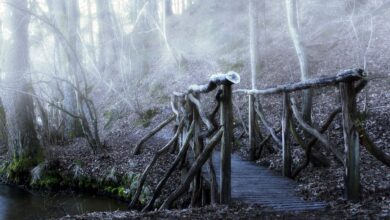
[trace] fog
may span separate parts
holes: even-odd
[[[128,115],[142,118],[146,112],[169,105],[170,93],[186,89],[190,84],[205,83],[211,74],[233,71],[240,73],[242,81],[236,88],[251,88],[251,75],[253,87],[264,88],[283,83],[298,82],[302,77],[302,63],[288,25],[286,1],[274,1],[270,0],[256,1],[252,8],[249,1],[185,0],[118,0],[114,1],[94,0],[83,1],[71,0],[17,0],[0,2],[1,20],[0,44],[1,52],[1,93],[5,111],[3,133],[18,140],[19,128],[13,128],[17,124],[23,127],[37,128],[40,139],[50,130],[65,136],[77,135],[80,116],[84,119],[84,126],[89,125],[90,145],[98,148],[98,136],[112,121]],[[292,14],[296,15],[296,29],[299,36],[298,41],[304,50],[307,67],[307,78],[336,74],[340,69],[361,68],[375,75],[388,75],[390,42],[389,38],[390,0],[365,0],[298,0]],[[251,8],[253,19],[251,21],[249,8]],[[20,123],[20,116],[26,121]]]

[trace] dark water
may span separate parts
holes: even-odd
[[[0,220],[14,220],[37,219],[42,219],[62,217],[62,216],[79,214],[96,211],[105,211],[126,210],[126,204],[107,198],[89,195],[74,195],[70,194],[64,195],[50,195],[34,194],[18,188],[5,185],[0,185]]]

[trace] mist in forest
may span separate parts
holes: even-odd
[[[54,129],[60,136],[77,136],[86,132],[91,136],[90,145],[99,148],[98,131],[105,122],[97,124],[105,113],[120,115],[124,112],[141,116],[152,107],[167,104],[171,92],[182,90],[190,84],[204,82],[211,74],[233,70],[241,74],[242,82],[238,87],[244,88],[249,87],[252,73],[252,86],[263,88],[280,83],[293,82],[301,78],[300,64],[290,32],[285,1],[260,1],[253,3],[249,1],[158,0],[118,0],[114,1],[96,0],[81,1],[33,0],[1,1],[0,7],[1,13],[1,95],[5,113],[4,136],[19,136],[20,132],[33,137],[37,136],[34,127],[38,126],[40,131]],[[307,77],[335,74],[338,70],[356,67],[363,68],[367,71],[385,75],[389,67],[387,49],[390,43],[388,39],[390,2],[386,0],[365,1],[357,0],[303,1],[294,1],[295,28],[300,37],[299,42],[306,52]],[[82,127],[88,127],[87,131],[83,131]],[[40,142],[36,137],[32,142]]]
[[[390,106],[389,86],[390,52],[390,0],[161,0],[0,0],[0,177],[7,171],[6,178],[31,184],[42,176],[45,168],[59,166],[60,162],[52,164],[46,161],[70,153],[57,146],[68,146],[73,156],[104,155],[89,161],[109,160],[106,152],[113,149],[125,152],[135,145],[130,139],[137,139],[156,126],[156,121],[169,120],[164,126],[173,121],[171,107],[178,116],[173,130],[163,130],[158,138],[166,139],[179,130],[179,114],[173,103],[172,93],[185,91],[190,85],[207,83],[212,75],[229,72],[236,77],[234,89],[256,90],[327,76],[333,76],[345,69],[363,69],[368,79],[376,79],[375,84],[369,84],[358,99],[358,107],[367,112],[371,109],[384,109]],[[327,111],[335,103],[339,104],[334,91],[311,93],[307,88],[298,100],[301,104],[303,121],[311,125],[313,116]],[[81,164],[88,163],[80,159],[79,163],[66,164],[72,156],[60,158],[77,178],[83,175]],[[233,95],[235,113],[242,122],[240,109],[247,108],[247,101]],[[265,109],[280,110],[281,102],[264,102]],[[206,111],[198,113],[205,118],[214,103],[206,98],[204,104]],[[136,168],[136,156],[117,170]],[[115,179],[116,165],[109,164],[109,177]],[[217,96],[218,108],[211,115],[216,116],[220,102]],[[121,163],[112,154],[112,162]],[[319,102],[320,98],[327,98],[325,104]],[[234,120],[234,130],[239,126]],[[248,129],[242,121],[244,132]],[[219,140],[223,130],[218,130]]]

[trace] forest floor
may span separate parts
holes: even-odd
[[[228,206],[219,205],[217,206],[209,206],[201,208],[174,210],[154,211],[145,213],[134,211],[123,212],[119,211],[113,212],[98,212],[90,213],[78,216],[66,216],[59,219],[64,220],[86,220],[99,219],[103,220],[110,219],[184,219],[194,219],[198,220],[211,219],[284,219],[348,219],[388,219],[389,217],[385,215],[379,215],[375,213],[362,213],[355,215],[349,215],[348,213],[338,210],[333,210],[329,209],[324,211],[296,212],[276,212],[263,207],[238,203],[235,203]]]

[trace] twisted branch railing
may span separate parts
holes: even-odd
[[[174,92],[171,98],[171,107],[174,114],[142,138],[136,145],[133,152],[135,155],[141,153],[143,144],[154,135],[175,120],[176,131],[174,137],[162,148],[156,152],[152,160],[145,169],[140,178],[136,191],[129,206],[134,209],[138,204],[138,199],[141,194],[145,181],[151,170],[161,156],[169,152],[169,148],[174,152],[178,152],[173,162],[163,177],[158,184],[151,199],[143,209],[143,211],[148,211],[153,209],[156,201],[161,194],[163,188],[172,174],[176,169],[181,168],[183,178],[179,187],[166,198],[160,208],[161,209],[170,208],[179,197],[190,190],[190,185],[192,184],[191,206],[198,206],[203,205],[209,200],[213,203],[221,202],[227,205],[230,201],[231,190],[230,181],[231,165],[230,163],[232,143],[233,116],[232,111],[232,85],[236,84],[240,82],[240,76],[234,72],[212,75],[208,83],[204,85],[192,85],[184,92]],[[216,97],[217,104],[211,113],[207,114],[201,103],[201,94],[209,93],[219,88]],[[212,154],[215,148],[221,142],[221,185],[217,188],[216,173],[212,161]],[[207,180],[202,174],[202,168],[208,160],[209,171]],[[217,123],[217,114],[220,109],[220,123]],[[182,165],[189,164],[189,169]]]
[[[386,154],[374,145],[363,128],[360,117],[357,111],[356,102],[356,98],[358,93],[363,90],[367,83],[366,75],[364,71],[360,69],[352,69],[339,72],[336,76],[313,79],[301,82],[277,86],[277,87],[260,90],[250,90],[240,89],[233,92],[236,93],[243,93],[248,95],[249,102],[253,102],[255,94],[263,96],[277,94],[282,94],[283,112],[281,119],[282,123],[282,133],[280,138],[270,122],[266,119],[260,103],[253,105],[249,104],[249,116],[249,139],[256,139],[254,131],[250,131],[255,127],[256,122],[256,118],[251,116],[251,112],[255,111],[260,120],[269,133],[268,137],[272,137],[278,148],[282,150],[283,164],[282,172],[284,176],[291,177],[295,177],[311,162],[326,165],[328,164],[324,156],[317,151],[313,151],[313,146],[319,141],[343,164],[346,170],[345,175],[345,195],[347,199],[354,200],[358,200],[360,189],[360,175],[359,170],[360,148],[360,142],[365,146],[368,151],[379,160],[390,167],[390,156]],[[328,86],[338,86],[340,91],[341,107],[332,112],[327,120],[319,130],[304,121],[294,99],[290,97],[290,93],[315,88],[325,87]],[[339,152],[327,139],[323,134],[334,120],[339,113],[342,113],[342,120],[344,140],[344,152]],[[305,151],[305,161],[293,171],[292,167],[291,150],[289,140],[290,133],[295,140]],[[306,143],[299,136],[292,116],[301,128],[312,136]],[[250,152],[256,152],[254,149],[258,148],[255,141],[250,141]],[[249,158],[257,158],[254,154]]]
[[[250,159],[256,159],[255,154],[261,151],[270,138],[276,143],[269,148],[273,151],[282,151],[283,163],[283,176],[295,178],[311,161],[314,165],[325,166],[329,165],[326,157],[313,147],[317,142],[321,142],[346,168],[345,179],[346,198],[353,200],[358,200],[360,188],[359,159],[359,138],[365,147],[378,159],[390,167],[390,158],[374,145],[363,128],[356,107],[356,96],[364,88],[367,83],[364,71],[359,69],[353,69],[340,72],[337,76],[319,78],[291,84],[282,85],[272,88],[261,90],[241,90],[232,91],[232,85],[240,83],[240,77],[237,73],[231,72],[224,74],[213,75],[206,85],[191,85],[185,92],[174,92],[171,98],[171,104],[173,115],[155,128],[138,142],[134,150],[134,154],[139,154],[142,149],[142,145],[155,134],[175,120],[175,135],[164,147],[157,152],[141,176],[136,192],[129,207],[135,207],[147,177],[160,156],[169,152],[177,152],[174,161],[158,184],[151,199],[143,209],[143,211],[152,210],[169,178],[175,170],[181,169],[182,181],[178,188],[165,199],[159,209],[171,208],[178,198],[187,192],[191,191],[191,206],[202,206],[207,202],[229,204],[231,197],[231,159],[233,120],[232,103],[232,93],[243,93],[249,96],[249,125],[245,125],[241,116],[239,118],[245,131],[249,137]],[[304,121],[294,99],[289,96],[293,92],[326,86],[338,86],[340,91],[341,107],[332,112],[319,130]],[[281,128],[277,129],[267,119],[260,102],[255,101],[256,95],[270,95],[273,94],[282,94],[283,112],[281,119]],[[344,141],[344,153],[338,151],[328,140],[324,134],[339,113],[342,113],[342,118]],[[305,161],[293,170],[292,163],[290,134],[305,152]],[[211,113],[207,113],[201,103],[201,95],[215,90],[219,87],[215,99],[217,104]],[[217,185],[215,170],[212,161],[212,154],[215,147],[221,142],[221,165],[220,186]],[[300,137],[297,129],[298,125],[313,137],[305,141]],[[260,123],[264,126],[269,134],[261,138]],[[202,167],[207,163],[208,167],[207,178],[202,173]],[[216,121],[220,110],[219,123]],[[260,145],[256,143],[260,138]]]

